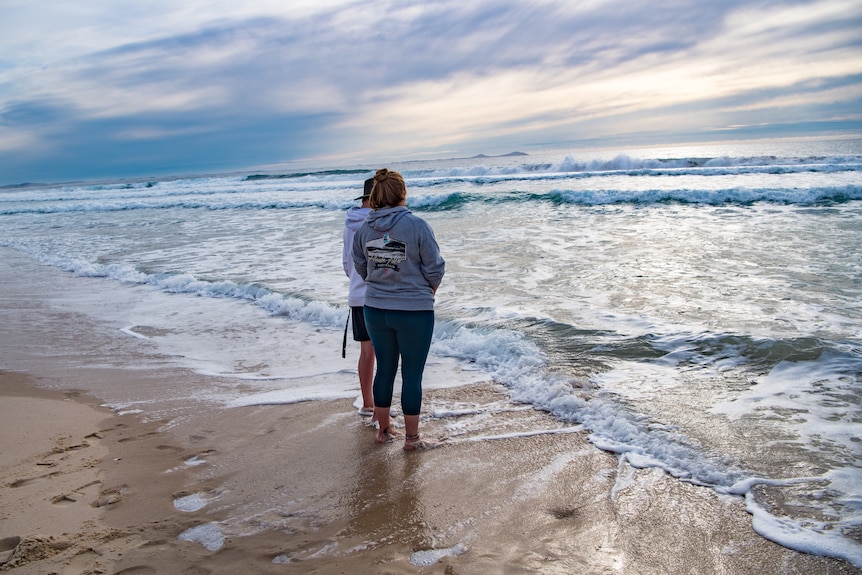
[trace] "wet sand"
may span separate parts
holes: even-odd
[[[433,407],[435,394],[495,409],[478,436],[474,420],[470,436],[459,436],[454,418],[424,418],[423,431],[428,436],[449,439],[433,451],[407,453],[399,443],[377,445],[374,432],[346,401],[209,410],[179,420],[144,421],[139,414],[118,415],[98,406],[99,400],[74,391],[40,389],[40,381],[26,375],[0,372],[0,421],[5,445],[0,456],[0,509],[1,569],[17,573],[251,573],[630,574],[696,573],[701,574],[858,573],[845,562],[792,552],[755,534],[741,499],[717,496],[712,490],[680,482],[657,470],[634,470],[545,414],[507,403],[499,388],[491,384],[431,392],[426,403]],[[133,373],[116,385],[137,385]]]

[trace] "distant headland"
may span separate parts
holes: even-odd
[[[500,158],[511,157],[528,156],[528,154],[520,151],[514,151],[506,154],[496,155],[477,154],[477,155],[466,157],[459,157],[441,158],[429,160],[428,159],[418,160],[405,160],[398,163],[418,163],[428,161],[447,161],[460,160],[483,159]]]
[[[500,155],[495,155],[491,156],[483,154],[478,154],[465,159],[491,158],[505,157],[522,156],[526,156],[529,154],[522,152],[518,151],[514,151],[509,153]]]
[[[477,154],[468,158],[450,158],[453,160],[475,160],[483,158],[508,158],[512,156],[527,156],[528,154],[521,152],[510,152],[507,154],[501,154],[498,156],[490,156],[483,154]]]
[[[403,160],[396,162],[399,164],[418,164],[424,162],[450,162],[456,160],[487,160],[493,158],[513,158],[519,156],[529,156],[529,154],[522,152],[510,152],[507,154],[501,154],[498,156],[490,156],[486,154],[477,154],[474,156],[465,156],[458,158],[440,158],[430,159],[426,158],[422,160]]]

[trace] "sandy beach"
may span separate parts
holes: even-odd
[[[498,411],[481,440],[451,441],[427,452],[405,453],[399,444],[380,445],[349,402],[304,403],[287,406],[261,406],[209,412],[180,422],[144,421],[136,414],[119,415],[99,406],[99,400],[78,392],[41,389],[38,380],[19,373],[0,373],[0,419],[4,440],[0,510],[3,570],[21,574],[148,573],[531,573],[660,574],[675,573],[830,574],[858,572],[845,562],[793,552],[757,536],[740,498],[718,497],[712,490],[679,482],[656,470],[634,470],[588,443],[583,433],[568,429],[542,413],[516,405]],[[506,399],[493,384],[440,392],[497,405]],[[265,499],[287,503],[255,518],[241,517],[245,502]],[[442,437],[443,423],[430,417],[424,424],[426,435]]]

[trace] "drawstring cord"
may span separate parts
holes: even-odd
[[[346,354],[347,336],[348,326],[350,319],[352,311],[348,310],[348,316],[345,325],[343,340],[342,353],[342,358],[346,358]]]

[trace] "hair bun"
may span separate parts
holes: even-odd
[[[375,182],[380,182],[386,180],[391,172],[386,168],[382,168],[377,170],[374,177]]]

